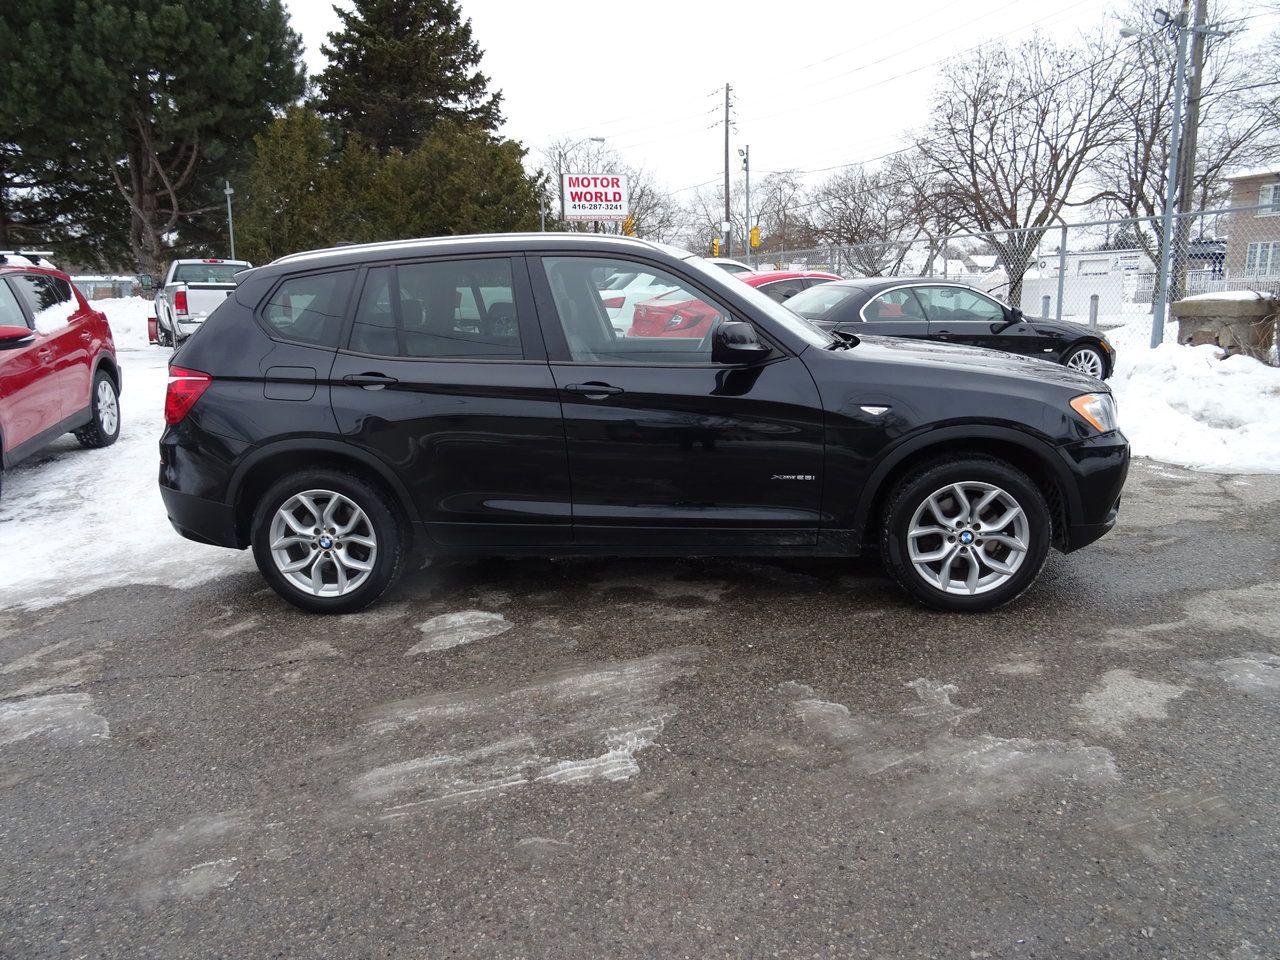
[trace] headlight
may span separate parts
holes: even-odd
[[[1118,429],[1117,409],[1113,396],[1108,393],[1092,393],[1075,397],[1069,402],[1072,409],[1102,434]]]

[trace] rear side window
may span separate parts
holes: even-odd
[[[27,304],[33,315],[35,330],[44,333],[51,333],[67,326],[76,311],[78,305],[72,293],[70,284],[63,279],[41,274],[29,274],[23,273],[11,277],[18,294]]]
[[[515,306],[514,288],[510,259],[489,259],[441,261],[376,268],[369,270],[356,312],[349,349],[357,352],[420,359],[518,359],[523,357]]]
[[[13,326],[28,326],[28,322],[14,293],[7,283],[0,279],[0,325]]]
[[[261,311],[262,319],[276,332],[286,339],[319,346],[336,347],[342,330],[353,273],[348,271],[314,274],[287,279],[276,288]]]

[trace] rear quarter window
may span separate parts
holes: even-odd
[[[261,319],[276,334],[284,339],[311,345],[336,348],[342,333],[354,271],[344,270],[286,278],[275,288],[260,310]]]

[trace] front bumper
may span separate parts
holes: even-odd
[[[1126,437],[1119,430],[1065,445],[1059,449],[1071,479],[1072,489],[1068,490],[1064,507],[1066,522],[1061,548],[1065,552],[1070,552],[1092,543],[1107,533],[1117,521],[1122,491],[1130,465],[1130,448]]]

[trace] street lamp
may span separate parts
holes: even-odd
[[[235,248],[234,229],[232,211],[232,203],[231,198],[234,191],[227,179],[224,188],[224,193],[226,197],[228,225],[230,245],[230,260],[236,260]]]
[[[599,136],[591,136],[574,141],[560,150],[560,159],[562,164],[567,164],[568,153],[585,143],[592,142],[603,144],[606,138]],[[560,211],[562,230],[565,230],[565,207],[564,176],[566,172],[562,167],[558,170]]]

